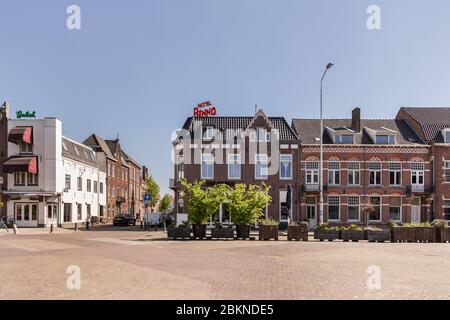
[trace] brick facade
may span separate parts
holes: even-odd
[[[7,141],[8,131],[9,109],[9,102],[4,102],[0,108],[0,175],[3,179],[3,184],[0,185],[0,192],[7,190],[7,174],[3,172],[3,164],[7,158]],[[0,193],[0,201],[3,202],[3,208],[0,208],[0,217],[7,215],[6,210],[6,198]]]

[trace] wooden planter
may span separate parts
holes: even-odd
[[[259,240],[272,240],[270,239],[278,240],[278,225],[260,225],[259,228]]]
[[[315,229],[314,232],[314,237],[315,239],[319,239],[321,241],[325,240],[332,241],[336,239],[339,239],[340,234],[339,230],[331,230]]]
[[[390,241],[391,239],[391,231],[387,229],[385,230],[365,230],[365,239],[369,241],[370,242],[381,242]]]
[[[395,227],[391,228],[391,241],[394,242],[414,242],[415,240],[415,228],[413,227]]]
[[[436,242],[447,243],[445,242],[450,242],[450,227],[446,228],[436,228]]]
[[[236,225],[236,230],[237,238],[240,239],[249,239],[250,237],[250,225]]]
[[[234,230],[231,228],[215,228],[211,230],[211,238],[218,239],[226,239],[230,238],[234,239]]]
[[[354,241],[356,242],[360,240],[364,240],[364,232],[363,230],[357,231],[359,230],[341,230],[341,239],[345,241]]]
[[[414,240],[416,242],[436,242],[436,231],[434,227],[415,227],[414,230],[415,237]]]
[[[167,229],[167,233],[169,238],[178,239],[189,239],[190,237],[190,228],[182,227],[173,227]]]
[[[293,240],[299,240],[308,241],[308,225],[304,224],[300,224],[302,225],[289,225],[288,228],[288,232],[287,239],[288,241]]]
[[[199,238],[200,239],[206,238],[206,229],[207,225],[205,224],[197,224],[193,225],[193,235],[195,239]]]

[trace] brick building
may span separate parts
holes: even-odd
[[[0,217],[7,215],[6,210],[6,198],[3,198],[3,193],[7,188],[7,174],[3,170],[3,164],[7,159],[7,144],[8,128],[8,124],[10,108],[9,103],[5,101],[0,108],[0,179],[2,183],[0,183],[0,202],[3,202],[4,207],[0,209]]]
[[[298,213],[299,197],[300,192],[298,182],[298,149],[299,139],[283,117],[267,117],[263,111],[259,110],[253,117],[188,117],[183,126],[183,130],[178,139],[174,140],[174,152],[175,156],[174,177],[170,182],[170,186],[175,192],[175,207],[178,214],[185,213],[186,209],[180,197],[182,190],[177,182],[181,178],[185,178],[191,182],[197,180],[206,180],[206,187],[218,183],[225,183],[232,186],[237,183],[260,184],[265,183],[271,186],[269,193],[272,198],[272,202],[266,210],[266,218],[287,221],[287,199],[288,186],[291,186],[292,197],[291,209],[294,214]],[[230,224],[230,216],[224,203],[212,220]]]

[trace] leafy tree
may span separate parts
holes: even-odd
[[[237,184],[234,189],[230,190],[227,195],[227,204],[230,211],[232,221],[236,224],[253,224],[259,221],[264,216],[263,211],[272,199],[268,193],[270,187],[264,184],[262,186],[256,185]]]
[[[159,203],[160,211],[164,213],[168,210],[172,201],[172,199],[169,194],[165,194],[161,199]]]
[[[150,176],[146,179],[145,183],[146,185],[146,192],[150,194],[151,195],[151,199],[149,203],[149,205],[152,209],[159,201],[160,197],[159,192],[160,194],[160,188],[159,186],[153,178],[154,177]]]

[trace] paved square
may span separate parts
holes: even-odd
[[[319,242],[287,242],[283,236],[279,241],[167,241],[163,232],[141,231],[136,227],[123,228],[104,228],[94,231],[63,232],[51,234],[33,233],[16,235],[0,233],[0,299],[214,299],[450,299],[450,244],[419,244]],[[67,268],[72,265],[80,266],[81,275],[81,289],[67,289]],[[380,268],[380,289],[369,289],[366,282],[371,275],[366,271],[371,264]]]

